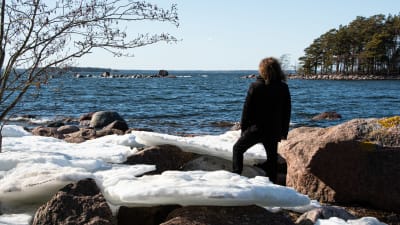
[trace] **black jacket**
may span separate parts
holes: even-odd
[[[242,133],[248,129],[257,130],[268,140],[279,141],[283,138],[286,138],[289,130],[290,117],[291,113],[291,99],[288,86],[285,82],[277,81],[273,81],[267,85],[262,77],[257,77],[256,81],[250,84],[247,94],[242,113],[241,124]]]

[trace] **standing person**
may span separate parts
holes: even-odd
[[[233,173],[241,174],[243,167],[243,155],[249,148],[258,143],[263,144],[267,154],[267,161],[262,166],[270,180],[275,184],[277,179],[277,155],[278,142],[287,138],[289,127],[291,111],[291,99],[289,89],[286,81],[286,77],[281,68],[280,64],[277,59],[271,57],[260,60],[259,68],[259,75],[255,82],[251,83],[247,93],[246,99],[243,107],[241,121],[241,136],[233,147]]]

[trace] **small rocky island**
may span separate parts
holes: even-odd
[[[143,78],[176,78],[176,76],[174,75],[168,74],[170,73],[166,70],[159,70],[158,73],[152,74],[143,74],[139,73],[135,74],[124,74],[112,73],[108,71],[104,72],[99,76],[102,78],[132,78],[136,79]],[[94,77],[94,76],[90,74],[84,75],[79,74],[81,73],[77,73],[73,76],[76,78],[83,78]]]

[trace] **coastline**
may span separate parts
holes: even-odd
[[[123,135],[115,136],[111,136],[102,138],[102,139],[94,137],[95,138],[93,139],[98,139],[94,142],[97,143],[94,147],[93,142],[94,144],[93,140],[90,142],[85,143],[81,143],[79,146],[80,151],[76,152],[77,155],[73,157],[62,158],[59,158],[60,151],[67,150],[67,152],[61,153],[64,154],[68,155],[74,153],[75,153],[74,149],[76,149],[76,146],[69,144],[68,144],[61,142],[53,142],[52,141],[50,145],[47,145],[47,143],[46,139],[37,139],[36,144],[35,145],[39,146],[43,144],[43,146],[47,146],[47,148],[54,149],[56,160],[49,160],[49,158],[47,158],[51,156],[52,151],[50,151],[45,154],[46,160],[35,160],[39,163],[44,163],[47,161],[62,162],[58,165],[59,164],[54,165],[57,167],[60,166],[60,168],[66,168],[63,166],[68,165],[77,165],[77,166],[81,165],[85,165],[85,163],[89,163],[93,162],[89,160],[87,162],[82,160],[80,161],[74,162],[73,160],[76,158],[82,158],[88,157],[87,153],[88,154],[94,158],[104,160],[110,160],[111,162],[115,162],[115,164],[118,164],[124,161],[124,159],[116,156],[123,154],[128,154],[128,152],[132,150],[132,145],[133,146],[138,146],[142,147],[143,144],[143,146],[147,146],[145,151],[144,148],[142,154],[137,154],[135,157],[135,160],[133,158],[128,162],[128,160],[123,163],[123,164],[128,165],[136,165],[140,162],[150,159],[150,161],[145,161],[152,165],[156,165],[156,168],[163,168],[166,170],[173,170],[172,166],[174,166],[173,168],[182,168],[181,163],[182,163],[187,160],[192,160],[192,159],[189,155],[182,158],[182,162],[181,160],[177,160],[177,156],[184,154],[180,151],[176,151],[176,153],[177,154],[172,156],[172,159],[174,163],[167,163],[168,166],[164,167],[161,167],[162,163],[168,162],[170,161],[167,161],[165,156],[171,156],[171,152],[175,152],[175,150],[173,151],[170,149],[166,148],[163,150],[160,148],[155,148],[156,144],[154,143],[159,143],[158,139],[159,140],[164,140],[161,142],[172,143],[179,148],[182,148],[182,145],[186,146],[185,148],[189,149],[187,144],[190,143],[191,146],[204,146],[200,148],[196,148],[198,151],[198,149],[202,149],[199,153],[203,155],[207,153],[209,154],[208,150],[213,149],[214,149],[215,153],[223,153],[219,151],[221,148],[214,146],[218,142],[219,138],[223,138],[220,140],[224,140],[226,141],[233,137],[236,137],[233,135],[234,136],[229,135],[229,136],[230,138],[226,139],[227,136],[217,136],[215,137],[215,141],[209,142],[210,138],[210,136],[204,136],[204,139],[191,139],[191,141],[187,142],[191,137],[187,137],[185,142],[184,139],[186,138],[180,139],[176,139],[176,137],[164,134],[156,134],[151,132],[149,133],[137,131],[133,132],[130,132]],[[343,202],[339,203],[334,201],[332,202],[325,202],[321,201],[321,208],[317,209],[316,211],[306,210],[304,211],[306,212],[300,212],[288,210],[284,210],[278,213],[271,215],[279,216],[277,215],[282,215],[286,218],[290,218],[292,221],[294,223],[301,220],[300,218],[304,218],[308,214],[303,214],[307,212],[312,213],[314,213],[319,210],[321,211],[325,210],[324,212],[328,210],[335,209],[342,209],[346,211],[354,216],[354,219],[359,218],[367,217],[369,218],[374,217],[380,221],[381,221],[390,225],[398,224],[399,218],[399,217],[398,213],[393,210],[385,208],[378,207],[374,205],[371,205],[371,202],[362,204],[350,203],[350,201],[346,203],[347,202]],[[311,152],[309,150],[312,149],[316,150],[317,151],[321,151],[319,150],[326,152],[327,150],[331,151],[334,150],[330,148],[322,149],[318,146],[328,146],[327,144],[319,145],[321,144],[313,145],[314,141],[308,141],[315,139],[309,137],[316,137],[312,135],[319,135],[321,134],[321,130],[316,130],[313,128],[307,131],[301,128],[298,131],[302,134],[304,134],[304,136],[300,135],[297,135],[300,133],[292,133],[291,136],[293,138],[290,138],[284,142],[282,146],[281,144],[281,149],[280,153],[286,157],[282,157],[286,160],[282,165],[283,165],[289,160],[294,159],[298,159],[299,157],[298,153],[301,153],[301,151],[292,151],[292,146],[302,146],[299,148],[303,148],[305,146],[310,146],[305,149],[309,149],[307,152]],[[326,135],[323,135],[325,139],[320,138],[322,139],[318,140],[322,143],[334,143],[338,144],[340,142],[337,142],[335,138],[338,130],[342,130],[345,134],[342,134],[347,137],[350,133],[347,134],[345,132],[349,130],[352,127],[359,127],[353,125],[362,124],[361,129],[357,128],[357,131],[363,132],[364,130],[368,130],[369,127],[378,127],[374,125],[375,123],[373,119],[367,119],[362,121],[356,119],[349,123],[344,123],[340,125],[334,127],[332,127],[336,129],[336,132],[332,132],[332,128],[325,129]],[[366,150],[370,153],[367,154],[374,154],[374,156],[378,156],[376,154],[378,151],[380,155],[382,153],[388,153],[389,150],[387,149],[384,151],[380,151],[383,149],[375,149],[375,150],[370,148],[373,143],[371,142],[361,142],[364,143],[361,147],[361,155],[360,155],[356,158],[360,160],[366,159],[370,162],[371,157],[363,157],[363,156],[365,152],[364,150]],[[387,118],[382,118],[377,120],[383,130],[383,131],[386,135],[386,129],[391,129],[396,127],[399,123],[398,117],[396,116],[397,117]],[[290,171],[301,171],[296,169],[298,167],[286,167],[290,170],[283,170],[281,172],[286,175],[285,176],[285,186],[287,181],[287,179],[291,177],[296,177],[290,175]],[[166,154],[164,155],[160,155],[160,158],[152,158],[150,155],[150,158],[146,159],[145,152],[149,153],[151,151],[158,155],[162,152],[166,152]],[[18,153],[20,149],[17,147],[20,145],[19,142],[20,141],[24,142],[23,141],[23,139],[19,140],[16,142],[9,144],[17,153],[15,154],[20,154]],[[372,186],[374,185],[369,184],[367,188],[369,192],[371,189],[372,193],[373,193],[378,195],[383,194],[378,191],[372,191],[375,190],[371,188],[376,187],[381,187],[381,186],[379,182],[378,185]],[[206,205],[208,204],[206,201],[207,204],[203,206],[200,206],[205,209],[209,209],[204,213],[207,215],[214,215],[209,213],[216,208],[212,207],[214,206]],[[120,178],[125,179],[126,175],[124,174],[116,173],[114,173],[118,171],[113,171],[113,173],[110,173],[113,179],[117,176],[122,177]],[[35,157],[40,158],[43,153],[43,149],[38,147],[39,153],[36,153],[41,155],[37,156],[36,156],[34,151],[28,154],[32,154],[34,158]],[[97,164],[88,164],[83,168],[97,168],[101,169],[101,164],[98,164],[99,167],[96,167]],[[46,170],[43,174],[44,179],[48,180],[48,176],[51,175],[56,177],[57,173],[52,173],[48,174]],[[254,224],[258,224],[256,222],[258,217],[254,216],[253,214],[249,214],[247,218],[249,218],[253,222],[254,220]],[[10,129],[15,131],[14,134],[22,133],[21,137],[22,137],[27,134],[23,131],[17,128],[18,129]],[[54,200],[50,200],[47,202],[54,202],[59,205],[64,205],[62,204],[58,204],[60,199],[54,198]],[[38,215],[42,215],[44,214],[40,213],[41,211],[45,213],[49,213],[48,209],[43,209],[39,211]],[[336,159],[334,157],[333,158],[328,155],[326,155],[325,159],[329,161]],[[339,150],[343,148],[341,147],[346,147],[349,140],[347,140],[344,145],[337,146]],[[13,159],[17,159],[21,158],[23,160],[24,157],[20,157],[20,155],[16,155],[12,157],[9,157]],[[155,175],[154,173],[154,181],[158,181],[158,183],[164,183],[159,181],[161,180],[155,180],[161,175]],[[131,185],[131,187],[135,187],[139,189],[139,190],[143,190],[141,188],[137,186],[137,185],[142,184],[138,182],[136,185]],[[241,210],[242,212],[248,208],[236,208],[239,206],[233,206],[231,207],[235,207],[235,209],[239,209],[239,211]],[[192,210],[189,215],[192,219],[196,215]],[[342,151],[342,154],[346,155],[352,152],[350,151]],[[116,214],[112,219],[119,218],[126,218],[124,217],[118,217],[120,214]],[[124,170],[126,169],[122,170],[128,173],[134,173],[131,171],[137,171],[135,170]],[[31,143],[32,139],[28,139],[30,140],[26,140],[26,143],[30,143],[28,144],[29,146],[33,143]],[[335,168],[342,168],[339,163],[338,164],[334,164]],[[45,185],[45,182],[41,183],[37,183],[36,187],[41,185]],[[386,165],[396,165],[392,163],[388,163],[388,161],[386,161],[385,165]],[[218,154],[218,157],[224,158],[224,154]],[[330,165],[326,165],[328,169],[325,170],[325,172],[330,171],[329,166]],[[342,160],[346,157],[336,157],[336,158]],[[150,213],[152,212],[149,212],[151,218],[152,218],[156,217]],[[210,146],[205,146],[204,144],[206,143],[210,143]],[[392,196],[389,197],[393,197],[393,200],[395,200],[396,194]],[[327,216],[327,218],[319,218],[322,219],[330,219],[328,218],[333,216]],[[222,145],[222,149],[227,147],[229,148],[229,146],[226,146]],[[186,171],[188,173],[184,174],[190,176],[190,172]],[[364,173],[368,176],[372,175],[370,174],[372,173]],[[268,212],[262,211],[260,211],[260,215],[262,213],[266,213]],[[187,185],[187,180],[184,180],[184,184]],[[379,130],[374,130],[374,134],[380,134],[375,132]],[[82,120],[87,120],[87,118],[82,117]],[[185,207],[184,210],[190,209],[189,207]],[[391,139],[386,138],[383,140],[387,140],[390,141]],[[354,182],[358,183],[357,182],[358,179],[354,179]],[[148,196],[150,202],[152,196]],[[354,135],[359,138],[362,136],[358,135]],[[382,137],[381,135],[377,135],[377,137],[381,138]],[[125,209],[134,210],[136,209],[129,209],[129,206],[128,208],[123,208]],[[333,139],[327,138],[329,136],[333,137]],[[305,157],[310,159],[315,157],[307,157],[309,156]],[[193,171],[197,171],[199,169],[192,169]],[[291,166],[295,165],[294,163],[290,163]],[[394,180],[393,183],[394,187],[396,187]],[[141,140],[141,142],[136,142],[136,140]],[[371,163],[371,165],[376,165],[376,163]],[[65,176],[65,171],[63,171],[63,176]],[[366,126],[365,121],[366,123],[371,125]],[[371,137],[370,135],[366,135],[366,137]],[[311,188],[306,188],[307,190],[311,190]],[[72,161],[72,163],[68,164],[69,161]],[[150,208],[148,206],[145,210],[149,209]],[[314,222],[312,223],[309,224],[318,224]],[[360,140],[356,140],[357,144]],[[387,144],[390,142],[386,142],[383,144]],[[285,150],[285,146],[289,147]],[[72,175],[76,172],[72,171]],[[130,181],[126,178],[126,182]],[[346,190],[346,192],[350,192],[350,190]],[[393,193],[389,191],[385,193]],[[303,145],[306,144],[308,143],[311,145]],[[79,155],[83,152],[84,155]],[[103,176],[107,175],[107,173],[106,172]],[[40,180],[41,177],[36,177]],[[388,187],[385,187],[385,190],[387,190]],[[376,224],[380,224],[378,221],[377,223],[373,223]],[[355,147],[352,145],[350,145],[350,147]],[[209,181],[212,183],[213,179]],[[129,221],[133,221],[131,220],[129,216]],[[396,159],[392,161],[396,162]],[[141,169],[146,169],[147,167],[143,168]],[[324,170],[320,170],[321,173]],[[159,171],[159,173],[162,173],[162,171]],[[388,168],[385,166],[385,170],[386,169]],[[157,137],[162,137],[161,139]],[[302,143],[300,144],[295,144],[297,143]],[[323,160],[322,158],[318,160]],[[20,216],[25,216],[21,214]],[[166,219],[162,221],[167,221]],[[129,147],[131,150],[128,150]],[[17,136],[19,135],[15,135],[13,136]],[[393,152],[392,153],[389,152],[391,155]],[[289,176],[288,174],[287,172],[289,172]],[[153,180],[149,180],[147,181],[151,181]],[[224,210],[227,208],[223,208]],[[148,211],[144,211],[147,212],[151,210],[149,210]],[[10,212],[12,211],[8,211],[6,212]],[[8,214],[3,212],[4,214]],[[26,220],[29,220],[30,216],[29,218]],[[238,223],[236,224],[240,224],[242,223]],[[84,122],[82,125],[85,124]],[[379,159],[375,159],[378,160],[379,162]],[[295,160],[291,161],[294,162]],[[183,163],[186,164],[187,162]],[[80,179],[79,181],[76,182],[80,182]],[[375,202],[374,200],[371,201]],[[224,218],[225,220],[225,217],[221,217]],[[334,172],[337,173],[337,172],[338,171]],[[351,174],[350,171],[349,174]],[[79,176],[76,177],[79,178]],[[151,179],[151,178],[152,177],[148,178]],[[30,189],[26,190],[29,191],[29,190]],[[45,190],[48,191],[48,189]],[[56,196],[56,194],[53,195]],[[4,200],[4,199],[5,198],[1,199]],[[348,200],[347,197],[346,200]],[[36,214],[37,213],[33,214],[36,215]],[[123,219],[119,220],[122,221],[122,220]],[[107,133],[110,134],[112,133]],[[398,133],[393,133],[396,134]],[[138,139],[136,138],[139,137]],[[195,140],[197,141],[192,141]],[[315,148],[312,147],[314,146]],[[336,150],[335,153],[336,155]],[[363,165],[365,164],[360,164]],[[177,166],[175,167],[176,164]],[[301,166],[303,165],[298,165]],[[290,169],[295,169],[293,170]],[[212,177],[214,176],[209,176]],[[26,186],[29,187],[31,186]],[[155,204],[157,203],[152,203]],[[123,214],[121,213],[122,216]],[[228,217],[231,218],[233,217]]]
[[[293,74],[289,74],[287,79],[292,79],[313,80],[400,80],[400,75],[380,76],[382,75],[352,75],[334,74],[304,75]]]

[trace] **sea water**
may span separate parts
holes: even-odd
[[[81,78],[76,78],[74,73],[51,79],[47,85],[42,85],[39,91],[32,89],[14,111],[13,115],[30,115],[39,120],[43,119],[54,120],[69,117],[77,118],[81,115],[91,112],[106,110],[116,111],[125,119],[131,128],[148,128],[156,132],[174,134],[219,134],[229,130],[234,123],[239,122],[243,105],[249,85],[255,79],[244,79],[243,76],[256,73],[256,71],[169,71],[175,78],[128,78],[132,75],[140,73],[154,74],[158,71],[117,71],[116,74],[128,76],[123,78],[102,78],[100,72],[82,72]],[[294,80],[288,79],[292,100],[292,107],[291,128],[302,126],[317,126],[324,127],[334,125],[355,118],[386,117],[400,114],[400,80],[360,81],[304,80]],[[311,117],[326,111],[334,111],[342,115],[342,119],[336,120],[313,121]]]

